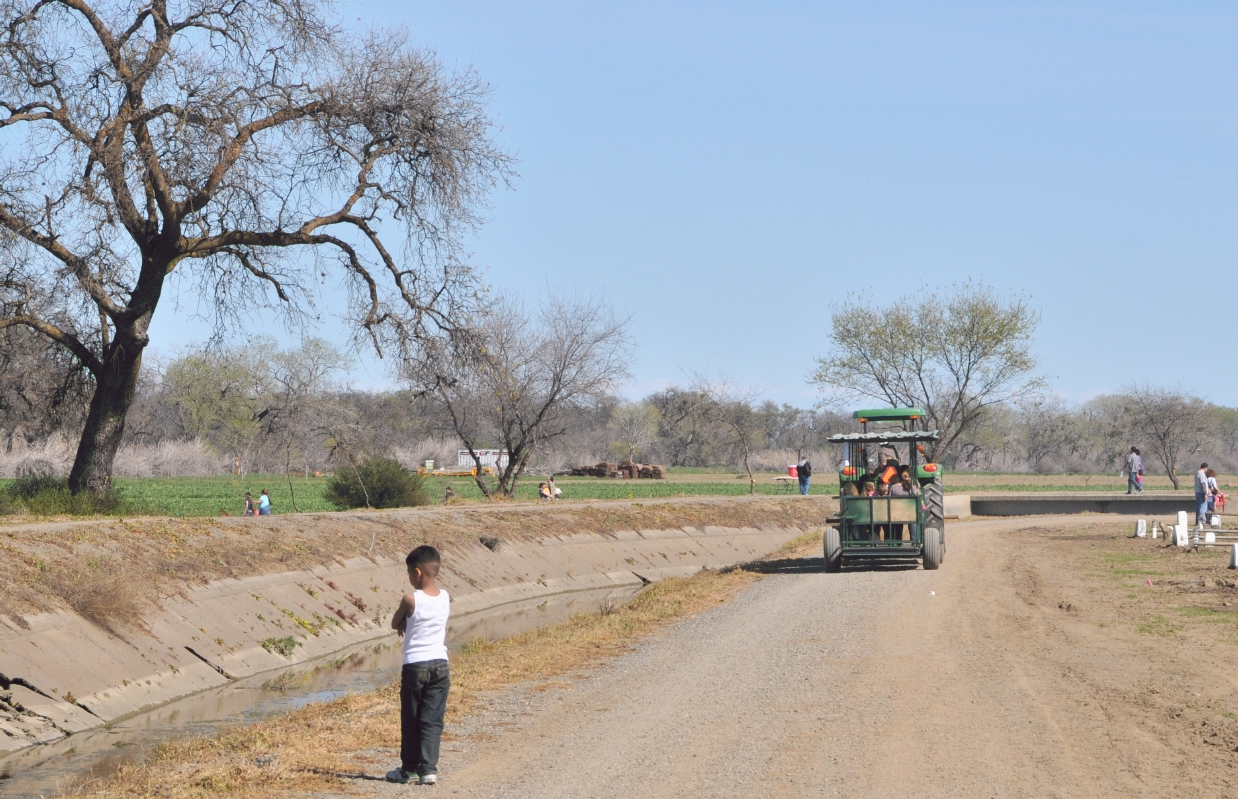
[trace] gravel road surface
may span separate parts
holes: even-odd
[[[1032,524],[1053,527],[1080,523],[1060,519],[983,521],[955,524],[948,535],[949,555],[940,571],[862,571],[831,575],[817,571],[817,561],[791,564],[725,604],[662,631],[631,653],[580,679],[507,693],[473,724],[462,742],[446,742],[437,792],[454,796],[547,799],[587,797],[1020,797],[1238,795],[1233,763],[1221,757],[1192,775],[1190,754],[1165,729],[1162,707],[1141,698],[1142,685],[1156,685],[1155,666],[1131,655],[1147,636],[1097,641],[1096,626],[1078,623],[1057,599],[1069,586],[1045,587],[1054,574],[1053,561],[1022,556],[1013,532]],[[367,783],[356,788],[373,795],[400,796],[430,790]],[[1122,686],[1141,681],[1138,692]]]

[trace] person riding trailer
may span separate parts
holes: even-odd
[[[843,465],[839,472],[840,491],[838,516],[830,520],[825,536],[824,558],[827,571],[840,571],[844,560],[900,558],[921,558],[926,569],[937,569],[944,558],[944,502],[941,486],[941,467],[936,463],[921,463],[924,443],[939,441],[938,432],[915,429],[924,412],[917,408],[893,408],[857,411],[854,415],[864,432],[831,436],[828,442],[843,444]],[[907,459],[900,464],[899,450],[906,447]],[[880,426],[870,433],[869,422]]]

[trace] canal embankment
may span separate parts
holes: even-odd
[[[316,659],[389,635],[386,621],[407,584],[402,555],[417,544],[430,543],[445,551],[443,583],[453,595],[453,637],[459,641],[536,623],[542,608],[571,606],[554,597],[628,595],[649,582],[752,560],[821,525],[834,509],[833,499],[748,497],[544,505],[512,504],[261,518],[107,520],[0,526],[0,751],[13,751],[109,724],[187,696]]]

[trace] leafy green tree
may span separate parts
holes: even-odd
[[[181,414],[182,424],[187,437],[204,441],[222,454],[239,457],[255,442],[261,429],[265,389],[247,358],[247,351],[235,350],[222,353],[198,352],[186,355],[171,362],[165,371],[163,383]]]
[[[1036,374],[1037,362],[1031,351],[1031,341],[1040,317],[1024,296],[1001,297],[983,283],[966,283],[945,291],[908,295],[884,307],[862,297],[853,297],[833,308],[829,340],[832,352],[818,359],[810,382],[846,400],[873,400],[893,406],[913,406],[925,409],[927,425],[939,431],[942,439],[928,450],[929,457],[938,461],[948,455],[960,437],[982,420],[986,407],[1031,396],[1044,387],[1044,380]]]

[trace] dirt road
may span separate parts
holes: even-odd
[[[976,521],[952,526],[942,570],[821,574],[814,563],[784,562],[777,572],[725,605],[680,623],[591,675],[568,683],[533,686],[495,698],[490,709],[445,747],[439,793],[471,797],[539,797],[751,796],[936,797],[1237,796],[1238,684],[1233,675],[1234,642],[1212,636],[1165,636],[1123,622],[1119,600],[1131,584],[1088,574],[1087,539],[1078,519]],[[368,782],[352,786],[375,795],[405,795],[409,789]],[[1118,522],[1099,536],[1117,537]]]

